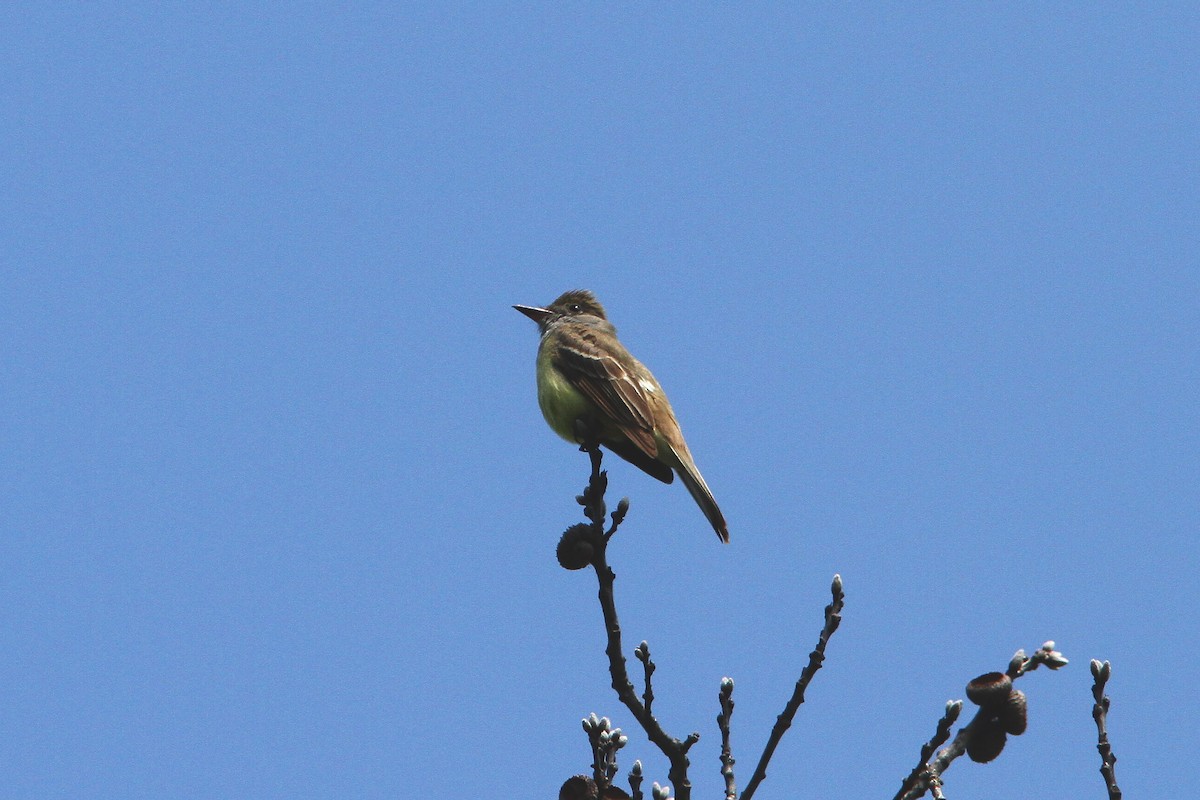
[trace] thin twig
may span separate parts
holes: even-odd
[[[616,752],[627,744],[627,738],[619,728],[613,728],[609,719],[592,713],[589,717],[582,720],[583,727],[588,736],[593,754],[593,779],[602,795],[612,785],[612,781],[618,770]]]
[[[732,755],[730,739],[731,733],[730,723],[735,704],[732,697],[734,685],[731,678],[725,677],[721,681],[718,699],[720,707],[720,712],[717,718],[717,722],[721,735],[720,772],[724,779],[726,800],[736,800],[737,796],[734,769],[735,760]]]
[[[839,626],[844,602],[844,593],[840,575],[835,575],[831,587],[832,601],[825,609],[825,621],[816,648],[810,653],[809,661],[797,682],[792,696],[775,723],[761,757],[742,795],[742,800],[750,800],[758,786],[766,776],[766,768],[784,734],[791,725],[799,706],[803,703],[806,689],[824,661],[824,652],[829,639]]]
[[[1108,711],[1110,707],[1110,698],[1103,693],[1111,672],[1111,667],[1108,661],[1101,662],[1094,659],[1091,662],[1091,670],[1094,680],[1092,692],[1094,699],[1093,716],[1098,732],[1098,751],[1102,758],[1102,764],[1100,771],[1104,779],[1110,800],[1121,800],[1122,793],[1116,782],[1114,769],[1117,759],[1109,743],[1106,724]]]
[[[634,651],[635,657],[643,664],[644,670],[644,684],[643,701],[647,713],[651,713],[654,696],[652,685],[652,676],[657,667],[651,659],[648,642],[642,641],[640,645]]]
[[[628,776],[628,781],[631,788],[631,800],[643,800],[643,794],[641,789],[641,785],[644,779],[642,764],[640,760],[635,760],[634,764]]]
[[[969,723],[959,730],[950,744],[943,749],[920,771],[917,782],[896,797],[905,800],[914,800],[937,786],[939,791],[934,796],[940,795],[941,776],[954,760],[966,753],[968,745],[977,730],[991,717],[981,708]]]
[[[1014,680],[1029,672],[1033,671],[1043,665],[1052,670],[1056,670],[1068,664],[1069,660],[1055,649],[1055,641],[1046,641],[1032,656],[1027,657],[1023,649],[1018,650],[1010,661],[1006,673]]]
[[[944,715],[938,722],[934,736],[922,746],[918,763],[904,781],[894,800],[901,800],[910,789],[922,782],[922,778],[927,776],[929,766],[928,762],[931,756],[949,739],[950,729],[957,720],[961,712],[963,705],[961,700],[947,702]]]

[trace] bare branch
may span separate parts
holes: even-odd
[[[625,746],[628,740],[619,728],[613,728],[608,717],[599,717],[593,712],[589,717],[582,720],[583,727],[588,736],[593,754],[593,779],[601,792],[611,786],[618,769],[616,754],[618,750]]]
[[[628,674],[627,663],[623,653],[620,625],[615,605],[614,592],[615,574],[608,564],[606,557],[607,544],[618,528],[628,508],[628,499],[623,499],[612,516],[612,527],[604,531],[605,514],[604,493],[607,487],[606,473],[600,469],[602,454],[597,444],[589,443],[581,447],[590,457],[592,469],[588,487],[577,499],[584,508],[585,514],[591,521],[589,543],[594,550],[591,563],[596,573],[599,588],[598,595],[603,614],[607,638],[606,650],[613,687],[622,703],[628,708],[649,738],[667,758],[670,765],[668,776],[675,793],[676,800],[690,800],[691,785],[688,776],[688,752],[699,738],[699,733],[693,733],[682,741],[667,734],[648,707],[653,698],[649,682],[650,667],[646,668],[647,686],[646,705],[638,696]]]
[[[1068,664],[1068,659],[1055,649],[1055,642],[1051,640],[1046,642],[1030,657],[1026,657],[1023,649],[1016,652],[1011,660],[1006,673],[1014,679],[1034,670],[1043,665],[1052,670],[1056,670]]]
[[[634,651],[635,657],[643,664],[644,670],[644,685],[643,700],[647,713],[651,713],[654,696],[652,686],[652,675],[657,668],[651,659],[648,642],[642,641],[640,645]]]
[[[735,763],[731,750],[730,735],[730,722],[734,707],[732,696],[734,684],[731,678],[726,677],[721,681],[718,699],[721,710],[717,718],[717,722],[721,735],[720,772],[724,779],[726,800],[737,800],[736,783],[733,767]]]
[[[631,800],[643,800],[643,794],[641,789],[641,785],[644,779],[642,764],[640,760],[635,760],[634,764],[629,773],[628,780],[632,791]]]
[[[1109,743],[1106,724],[1110,701],[1104,693],[1105,686],[1111,674],[1111,667],[1108,661],[1101,662],[1093,659],[1090,664],[1094,682],[1092,691],[1094,699],[1093,716],[1098,732],[1098,743],[1097,748],[1102,758],[1102,764],[1100,771],[1104,779],[1110,800],[1121,800],[1122,793],[1116,782],[1114,769],[1117,759]]]
[[[901,800],[910,789],[919,784],[924,783],[932,788],[933,781],[940,783],[940,779],[930,775],[928,762],[930,758],[949,738],[950,729],[957,720],[961,712],[963,705],[961,699],[947,702],[944,715],[938,722],[934,736],[922,746],[918,763],[902,784],[900,791],[896,795],[895,800]]]
[[[835,575],[831,587],[832,601],[825,609],[825,622],[819,637],[817,647],[810,653],[809,661],[796,684],[794,691],[784,710],[778,717],[769,737],[763,753],[742,795],[742,800],[750,800],[759,785],[766,776],[766,768],[784,734],[791,725],[796,713],[803,702],[806,689],[824,661],[824,653],[829,639],[839,626],[841,619],[841,612],[844,605],[844,592],[840,575]]]

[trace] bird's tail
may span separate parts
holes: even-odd
[[[723,543],[728,543],[730,539],[726,521],[703,477],[687,451],[681,452],[672,448],[679,463],[677,471],[682,481],[697,504],[713,527],[718,536]]]

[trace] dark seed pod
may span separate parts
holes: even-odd
[[[556,550],[557,559],[561,566],[569,570],[578,570],[590,565],[594,556],[594,549],[590,540],[591,530],[589,525],[579,523],[568,528],[561,537]]]
[[[971,760],[977,763],[987,763],[995,759],[1002,751],[1006,742],[1006,732],[993,722],[989,721],[988,723],[976,728],[966,748],[967,754]]]
[[[577,775],[567,780],[560,789],[559,800],[595,800],[598,796],[598,787],[593,779],[584,775]],[[604,790],[603,795],[604,800],[628,800],[629,794],[620,788],[610,785]]]
[[[595,800],[598,795],[597,787],[593,779],[584,775],[577,775],[567,780],[560,789],[559,800]]]
[[[1019,735],[1025,732],[1027,725],[1027,703],[1025,694],[1019,690],[1013,690],[999,711],[999,722],[1006,732],[1013,735]]]
[[[974,703],[985,708],[997,708],[1006,701],[1012,690],[1012,680],[1007,674],[999,672],[992,672],[979,676],[966,685],[966,696]]]

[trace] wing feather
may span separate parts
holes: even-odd
[[[649,401],[635,377],[621,361],[598,344],[594,332],[586,327],[571,325],[562,329],[555,360],[560,372],[586,397],[605,413],[635,446],[653,460],[657,457],[657,444],[654,437],[654,417]]]

